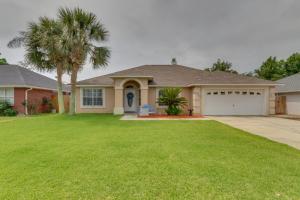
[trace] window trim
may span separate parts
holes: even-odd
[[[159,105],[159,103],[157,103],[158,97],[159,99],[159,91],[163,89],[166,89],[164,88],[156,88],[156,107],[159,108],[166,108],[169,106],[165,105]]]
[[[106,93],[105,88],[101,87],[81,87],[80,90],[80,108],[106,108]],[[83,104],[83,89],[101,89],[102,91],[103,104],[102,106],[98,106],[90,105],[92,106],[84,105]]]
[[[12,102],[10,102],[6,100],[4,100],[12,104],[10,105],[13,106],[14,106],[15,102],[15,92],[13,87],[0,87],[0,90],[4,90],[4,96],[2,97],[1,95],[0,98],[9,99],[11,98],[12,100]],[[12,96],[6,96],[6,90],[11,90],[12,92]]]

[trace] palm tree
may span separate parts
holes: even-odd
[[[56,70],[57,76],[57,87],[58,97],[59,113],[65,113],[63,94],[62,82],[62,78],[63,74],[67,71],[67,65],[65,52],[62,47],[65,41],[62,37],[63,36],[63,32],[61,24],[57,21],[46,17],[41,17],[37,23],[29,23],[27,31],[20,32],[20,35],[9,42],[8,45],[9,48],[24,46],[26,51],[25,57],[26,63],[34,66],[37,70],[42,71],[52,71]]]
[[[106,66],[108,64],[108,60],[110,56],[110,50],[106,47],[100,47],[95,45],[94,43],[106,41],[108,37],[108,32],[93,13],[87,12],[79,8],[72,9],[64,8],[60,8],[58,15],[59,20],[64,27],[63,31],[64,38],[68,38],[64,44],[64,48],[67,53],[69,66],[71,67],[70,71],[71,75],[71,91],[70,110],[69,114],[75,114],[75,104],[76,90],[77,74],[83,67],[88,57],[94,68],[98,68],[102,66]]]
[[[186,98],[182,97],[180,97],[180,93],[183,91],[179,88],[166,88],[162,89],[157,102],[158,103],[161,105],[165,105],[168,106],[166,110],[165,110],[168,115],[178,115],[181,111],[181,107],[185,106],[187,103],[187,102]]]

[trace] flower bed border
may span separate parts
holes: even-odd
[[[177,119],[181,119],[196,118],[204,118],[204,116],[202,115],[191,115],[193,116],[187,115],[175,115],[159,114],[151,114],[147,116],[138,116],[138,118],[164,118]]]

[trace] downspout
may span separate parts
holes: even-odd
[[[28,115],[28,91],[30,91],[34,88],[30,88],[30,89],[25,90],[25,115]]]

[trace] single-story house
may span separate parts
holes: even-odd
[[[52,97],[57,95],[57,81],[47,77],[27,69],[16,65],[0,65],[0,101],[7,101],[12,104],[14,109],[21,113],[28,113],[28,109],[27,106],[24,106],[24,102],[27,102],[35,106],[38,113],[39,107],[44,97],[51,99]],[[64,86],[64,91],[68,94],[68,87]]]
[[[276,87],[276,94],[280,97],[284,97],[285,107],[285,114],[292,115],[300,115],[300,73],[298,73],[291,76],[278,80],[277,83],[282,84],[277,86]]]
[[[183,89],[181,95],[188,100],[188,104],[183,112],[188,112],[189,109],[193,109],[193,114],[212,115],[264,115],[275,114],[275,87],[276,83],[269,81],[247,76],[218,71],[216,72],[209,72],[194,68],[178,65],[145,65],[136,67],[97,77],[85,80],[79,81],[77,85],[76,102],[76,113],[107,113],[122,114],[128,112],[137,112],[139,107],[148,104],[155,108],[157,113],[164,113],[165,106],[157,104],[157,100],[160,94],[161,89],[169,87],[178,87]]]

